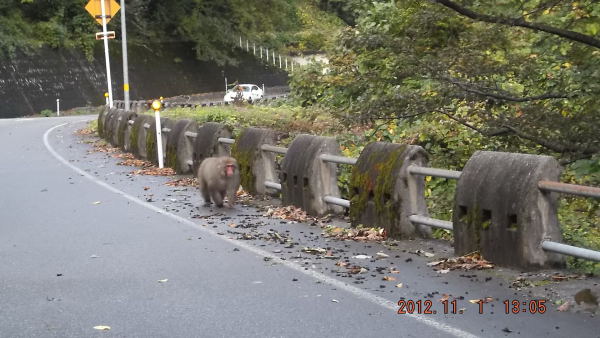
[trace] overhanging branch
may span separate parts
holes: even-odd
[[[566,99],[575,97],[575,94],[549,93],[545,93],[540,95],[524,97],[511,96],[510,93],[504,92],[492,91],[493,89],[486,88],[463,82],[453,78],[447,77],[442,77],[441,79],[457,86],[467,92],[499,100],[515,102],[526,102],[543,100],[554,99]]]
[[[545,32],[594,47],[600,48],[600,40],[588,35],[547,25],[542,23],[528,22],[523,17],[516,18],[512,18],[488,15],[475,12],[453,1],[447,0],[430,0],[454,11],[462,15],[477,21],[527,28],[532,30]]]
[[[442,110],[441,112],[451,119],[469,128],[487,137],[499,136],[511,133],[523,139],[531,141],[557,153],[577,153],[585,155],[594,154],[600,152],[600,147],[588,146],[573,144],[564,144],[548,140],[544,138],[532,135],[510,125],[504,124],[499,128],[485,130],[477,127],[469,123],[465,120],[457,117],[451,114],[447,111]]]

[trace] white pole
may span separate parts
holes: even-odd
[[[108,99],[109,103],[109,108],[113,108],[112,88],[112,84],[110,66],[109,53],[108,40],[107,31],[106,14],[105,1],[100,1],[101,5],[102,22],[103,30],[103,36],[105,51],[106,68],[107,76]]]
[[[266,60],[267,64],[269,60],[269,55],[268,48],[266,48]]]
[[[56,102],[56,108],[57,116],[60,116],[60,99],[57,99]]]
[[[292,61],[291,64],[291,70],[293,73],[294,67],[294,61]]]
[[[253,55],[256,55],[256,47],[254,42],[253,45]]]
[[[279,56],[279,67],[282,68],[282,61],[280,53]]]
[[[122,49],[123,71],[123,81],[124,97],[125,111],[129,111],[130,109],[129,81],[128,72],[128,59],[127,44],[126,23],[125,2],[124,0],[120,0],[121,14],[121,20],[122,42]]]
[[[242,39],[241,35],[239,40],[240,44],[240,48],[242,48]]]
[[[263,57],[263,53],[262,46],[260,46],[260,56],[261,60]]]
[[[163,168],[163,154],[162,141],[161,130],[162,130],[160,118],[160,110],[155,110],[155,118],[157,143],[157,147],[159,168]]]
[[[225,92],[227,92],[228,88],[228,84],[226,76],[225,78]]]
[[[285,58],[285,68],[287,71],[288,67],[288,60],[289,59]]]
[[[246,50],[248,53],[249,49],[249,40],[247,40],[246,43]]]
[[[273,49],[272,55],[273,63],[273,65],[276,65],[275,53]]]

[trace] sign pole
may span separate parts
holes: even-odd
[[[123,85],[124,93],[125,111],[130,111],[130,101],[129,88],[128,65],[127,38],[126,31],[126,20],[125,5],[124,0],[120,0],[121,10],[121,20],[122,42],[123,69]]]
[[[155,113],[156,138],[157,140],[156,144],[157,148],[157,153],[159,168],[164,168],[163,159],[162,138],[161,134],[162,128],[160,118],[160,111],[162,104],[160,100],[154,100],[151,106]]]
[[[110,67],[109,52],[108,42],[107,29],[105,1],[102,0],[100,1],[101,5],[102,24],[103,28],[103,36],[105,51],[106,66],[107,76],[107,84],[108,94],[109,108],[113,108],[112,84]]]

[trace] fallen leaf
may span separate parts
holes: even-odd
[[[376,254],[377,258],[387,258],[390,256],[382,252],[377,252]]]
[[[228,226],[232,228],[236,228],[237,226],[238,225],[234,223],[230,223]]]
[[[98,326],[94,326],[93,328],[97,330],[107,331],[111,329],[111,327],[110,326],[100,325]]]
[[[448,300],[450,296],[449,294],[442,294],[442,297],[437,301],[442,302],[443,302]]]
[[[469,300],[470,303],[475,304],[479,303],[479,302],[483,300],[480,299],[473,299]]]
[[[402,288],[403,287],[403,283],[400,283],[396,285],[396,288]]]
[[[395,277],[389,276],[384,276],[382,279],[386,281],[395,281],[396,279]]]
[[[336,299],[332,299],[331,301],[337,303],[338,303],[340,302]]]
[[[399,274],[400,272],[400,271],[394,268],[390,268],[390,273],[395,274]]]
[[[150,187],[146,186],[144,186],[143,189],[144,190],[146,191],[150,189]]]
[[[322,248],[317,247],[311,248],[313,247],[305,247],[300,251],[312,254],[324,254],[328,251],[327,250]]]
[[[96,205],[102,204],[101,203],[101,201],[96,201],[91,204]]]
[[[368,270],[362,267],[355,265],[351,267],[347,267],[348,271],[348,273],[352,274],[356,274],[363,273],[367,272]]]
[[[444,274],[449,273],[450,269],[444,269],[440,270],[437,270],[437,273]]]
[[[164,283],[168,282],[168,279],[162,279],[157,281],[159,282],[157,283]]]
[[[371,256],[361,254],[359,255],[354,256],[351,258],[360,259],[370,259],[373,257]]]
[[[418,249],[420,250],[416,250],[415,253],[421,256],[429,257],[430,258],[435,256],[435,254],[422,250]]]
[[[564,312],[568,311],[571,305],[570,302],[566,302],[564,303],[557,308],[557,311]]]

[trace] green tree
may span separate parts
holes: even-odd
[[[394,3],[389,1],[372,2],[358,18],[356,26],[347,28],[339,37],[338,47],[330,53],[330,61],[323,72],[312,70],[299,72],[292,84],[294,89],[302,89],[302,84],[315,83],[320,93],[305,95],[306,90],[297,90],[296,95],[306,104],[315,101],[330,107],[349,123],[393,119],[415,119],[431,113],[439,119],[451,119],[487,137],[511,135],[541,151],[560,153],[564,159],[587,157],[600,152],[600,138],[596,128],[600,123],[600,115],[596,101],[600,94],[600,41],[597,37],[600,26],[600,3],[593,1],[521,1],[515,0],[491,1],[429,1],[407,0]]]

